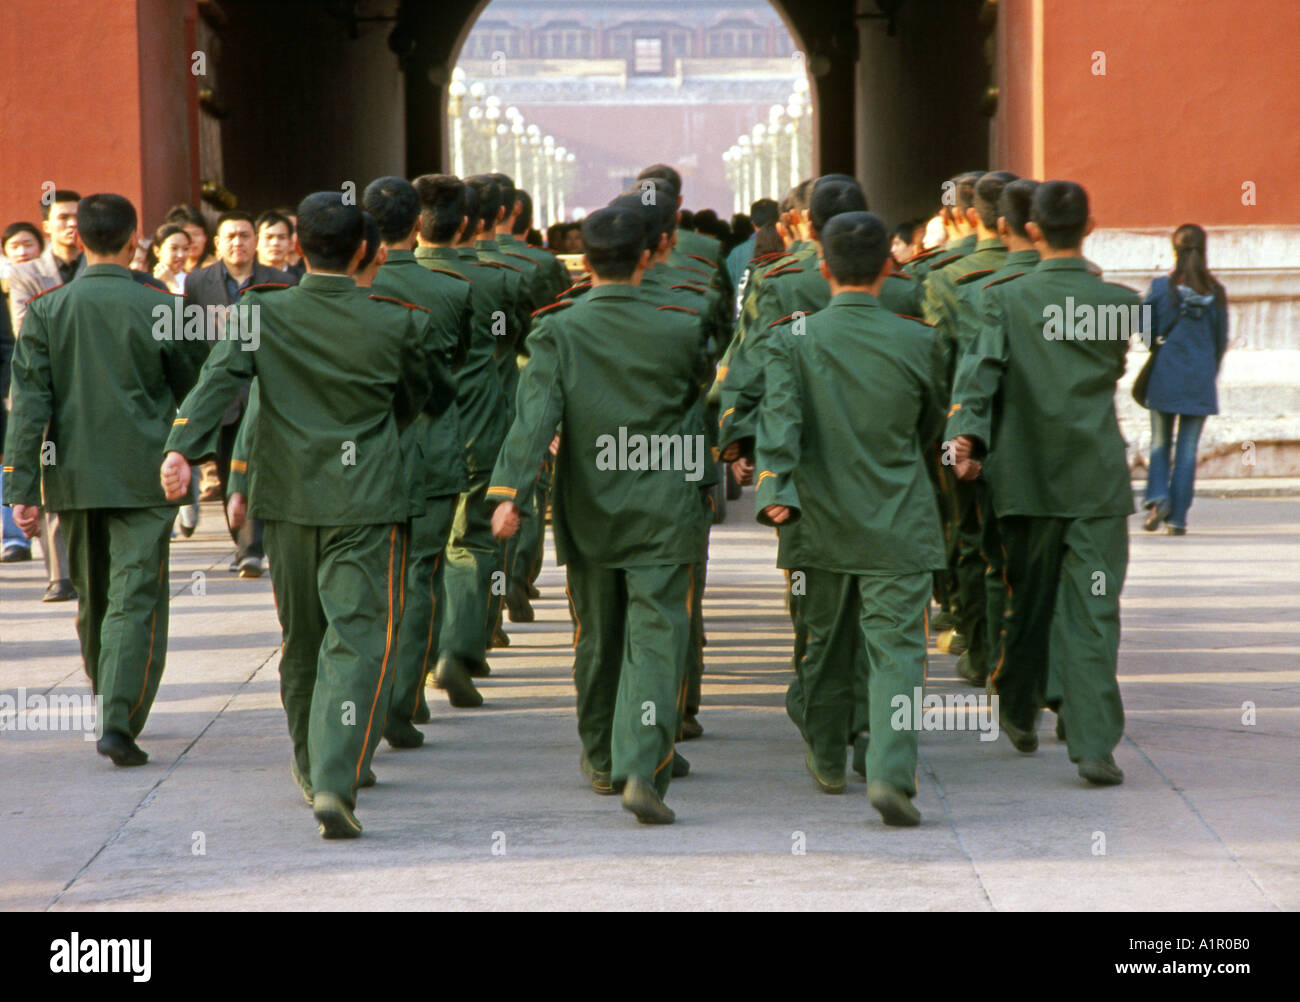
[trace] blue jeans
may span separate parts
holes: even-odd
[[[18,527],[14,519],[12,509],[8,507],[0,507],[0,511],[3,524],[0,546],[6,549],[13,547],[18,547],[30,552],[31,545],[30,541]],[[0,502],[3,498],[3,472],[0,470]]]
[[[1170,508],[1168,524],[1177,528],[1186,528],[1186,517],[1193,500],[1198,444],[1205,420],[1204,415],[1177,415],[1151,410],[1151,442],[1145,503],[1149,506],[1168,501]],[[1172,474],[1171,469],[1171,443],[1173,443]],[[1174,436],[1175,418],[1177,422],[1176,440]]]

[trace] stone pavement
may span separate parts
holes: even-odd
[[[1003,738],[984,744],[970,731],[922,734],[918,778],[922,827],[903,830],[881,826],[856,776],[844,796],[822,796],[803,771],[800,739],[783,711],[790,642],[772,533],[753,522],[750,492],[715,531],[708,583],[704,738],[681,746],[694,768],[668,795],[680,821],[667,829],[638,826],[614,798],[592,795],[579,774],[567,613],[560,574],[548,554],[536,624],[510,627],[512,647],[494,653],[482,709],[456,712],[431,690],[434,718],[423,750],[376,753],[379,786],[360,795],[361,840],[324,843],[289,776],[289,745],[278,696],[278,633],[268,580],[240,581],[226,570],[231,551],[215,505],[205,505],[199,534],[173,546],[171,635],[166,677],[141,743],[152,759],[143,769],[115,770],[78,732],[0,731],[0,907],[11,909],[944,909],[1292,910],[1300,903],[1300,502],[1286,497],[1199,499],[1186,538],[1146,535],[1134,517],[1120,671],[1129,727],[1116,755],[1128,778],[1121,788],[1093,789],[1078,778],[1045,713],[1039,753],[1022,757]],[[0,567],[0,694],[85,692],[70,603],[43,605],[40,561]],[[953,658],[931,651],[930,692],[972,692],[957,682]]]

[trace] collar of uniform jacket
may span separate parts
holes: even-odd
[[[1082,257],[1072,257],[1047,258],[1040,261],[1035,269],[1044,271],[1061,270],[1086,271],[1093,271],[1093,267],[1088,260]]]
[[[351,276],[330,274],[313,273],[308,272],[299,283],[299,287],[312,291],[327,293],[351,292],[356,289],[356,282]]]
[[[870,293],[849,291],[841,292],[833,297],[828,306],[864,306],[876,308],[882,308],[878,298]]]
[[[636,287],[627,282],[620,282],[595,286],[583,297],[588,300],[607,298],[634,298],[636,294]]]
[[[389,249],[386,259],[386,264],[390,264],[417,263],[414,251],[409,249]]]
[[[95,278],[106,277],[132,279],[131,271],[124,266],[113,264],[97,264],[87,266],[81,273],[80,278]]]

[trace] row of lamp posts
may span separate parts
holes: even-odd
[[[461,178],[468,174],[499,172],[509,174],[518,186],[531,194],[534,201],[535,225],[542,230],[566,217],[566,198],[573,190],[576,157],[574,153],[557,144],[553,136],[543,134],[537,124],[526,124],[520,111],[514,106],[503,107],[499,97],[487,93],[487,88],[482,81],[467,83],[463,68],[458,67],[453,71],[448,104],[453,173]]]
[[[733,212],[748,212],[753,201],[765,197],[779,200],[786,190],[798,184],[811,169],[811,110],[809,103],[807,79],[801,76],[795,79],[792,91],[785,105],[772,104],[767,122],[756,123],[749,132],[739,136],[735,144],[722,154],[728,181],[733,197]]]

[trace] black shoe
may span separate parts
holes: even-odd
[[[1038,737],[1035,729],[1023,729],[1009,722],[1004,714],[999,714],[1000,729],[1006,734],[1016,750],[1026,754],[1035,752],[1038,747]]]
[[[1122,771],[1115,762],[1112,756],[1107,755],[1105,759],[1080,761],[1078,765],[1078,774],[1090,783],[1097,785],[1117,785],[1122,784],[1124,776]]]
[[[956,624],[956,620],[948,610],[940,610],[933,618],[930,623],[931,632],[936,633],[947,631],[955,628]]]
[[[499,648],[510,647],[510,639],[503,629],[499,620],[494,629],[487,645],[488,649]]]
[[[425,740],[425,735],[412,723],[405,721],[389,719],[385,727],[383,737],[393,749],[413,749],[421,747]]]
[[[1186,527],[1180,526],[1175,526],[1171,524],[1166,526],[1166,534],[1173,536],[1183,536],[1187,534],[1187,530]]]
[[[472,660],[467,659],[465,663],[469,674],[471,678],[479,679],[490,677],[491,673],[490,665],[484,660],[480,661]]]
[[[134,741],[130,736],[116,731],[106,731],[96,744],[97,752],[111,759],[115,766],[124,767],[142,766],[148,762],[148,756]]]
[[[78,600],[78,595],[69,579],[59,579],[49,584],[41,600],[48,603],[74,600]]]
[[[672,824],[675,820],[675,813],[665,805],[651,783],[640,775],[632,775],[627,778],[622,795],[622,807],[635,815],[640,823],[647,824]]]
[[[532,582],[528,582],[525,587],[526,589],[526,593],[529,599],[537,599],[541,597],[541,593]]]
[[[611,782],[610,772],[606,770],[597,770],[593,765],[584,750],[580,757],[580,769],[589,782],[595,792],[602,795],[609,795],[615,792]]]
[[[674,750],[674,754],[671,766],[671,778],[678,779],[686,777],[690,771],[690,762]]]
[[[313,802],[314,792],[309,778],[304,776],[301,772],[297,764],[296,759],[291,760],[291,775],[300,790],[305,802],[308,806],[312,806]]]
[[[528,597],[527,590],[523,583],[516,580],[511,580],[505,596],[505,603],[507,615],[510,621],[514,623],[530,623],[535,621],[535,614]]]
[[[854,735],[853,744],[852,769],[857,774],[866,779],[866,757],[869,740],[869,733],[864,731]]]
[[[11,544],[3,548],[3,554],[0,558],[0,562],[7,563],[12,563],[28,561],[32,559],[30,547],[26,547],[15,544]]]
[[[1066,741],[1066,734],[1065,727],[1062,716],[1058,713],[1057,714],[1055,729],[1055,736],[1058,740],[1063,742]]]
[[[314,795],[313,812],[319,826],[319,832],[326,839],[346,839],[359,837],[362,832],[362,827],[352,810],[337,794],[323,791]]]
[[[871,804],[880,814],[885,824],[892,826],[915,826],[920,824],[920,815],[919,811],[904,792],[884,782],[878,781],[868,784],[868,797]]]
[[[431,712],[426,700],[423,697],[422,692],[420,701],[412,717],[412,723],[417,724],[425,724],[431,722]]]
[[[483,698],[474,685],[471,677],[470,664],[467,660],[451,654],[444,654],[439,659],[434,674],[435,687],[446,690],[450,705],[459,708],[473,708],[482,706]]]
[[[683,717],[680,726],[680,741],[696,739],[702,737],[704,730],[697,720],[696,716],[692,714]]]
[[[368,769],[362,780],[358,785],[359,788],[373,788],[377,783],[377,776],[372,769]]]
[[[1149,532],[1156,531],[1162,522],[1168,518],[1171,508],[1169,501],[1165,500],[1147,505],[1148,515],[1143,524],[1144,530]]]
[[[958,676],[970,684],[979,687],[984,687],[988,677],[976,669],[968,651],[959,656],[956,668]]]
[[[815,762],[810,748],[805,754],[805,765],[808,772],[822,792],[829,794],[842,794],[847,786],[843,774],[837,777],[820,775]]]

